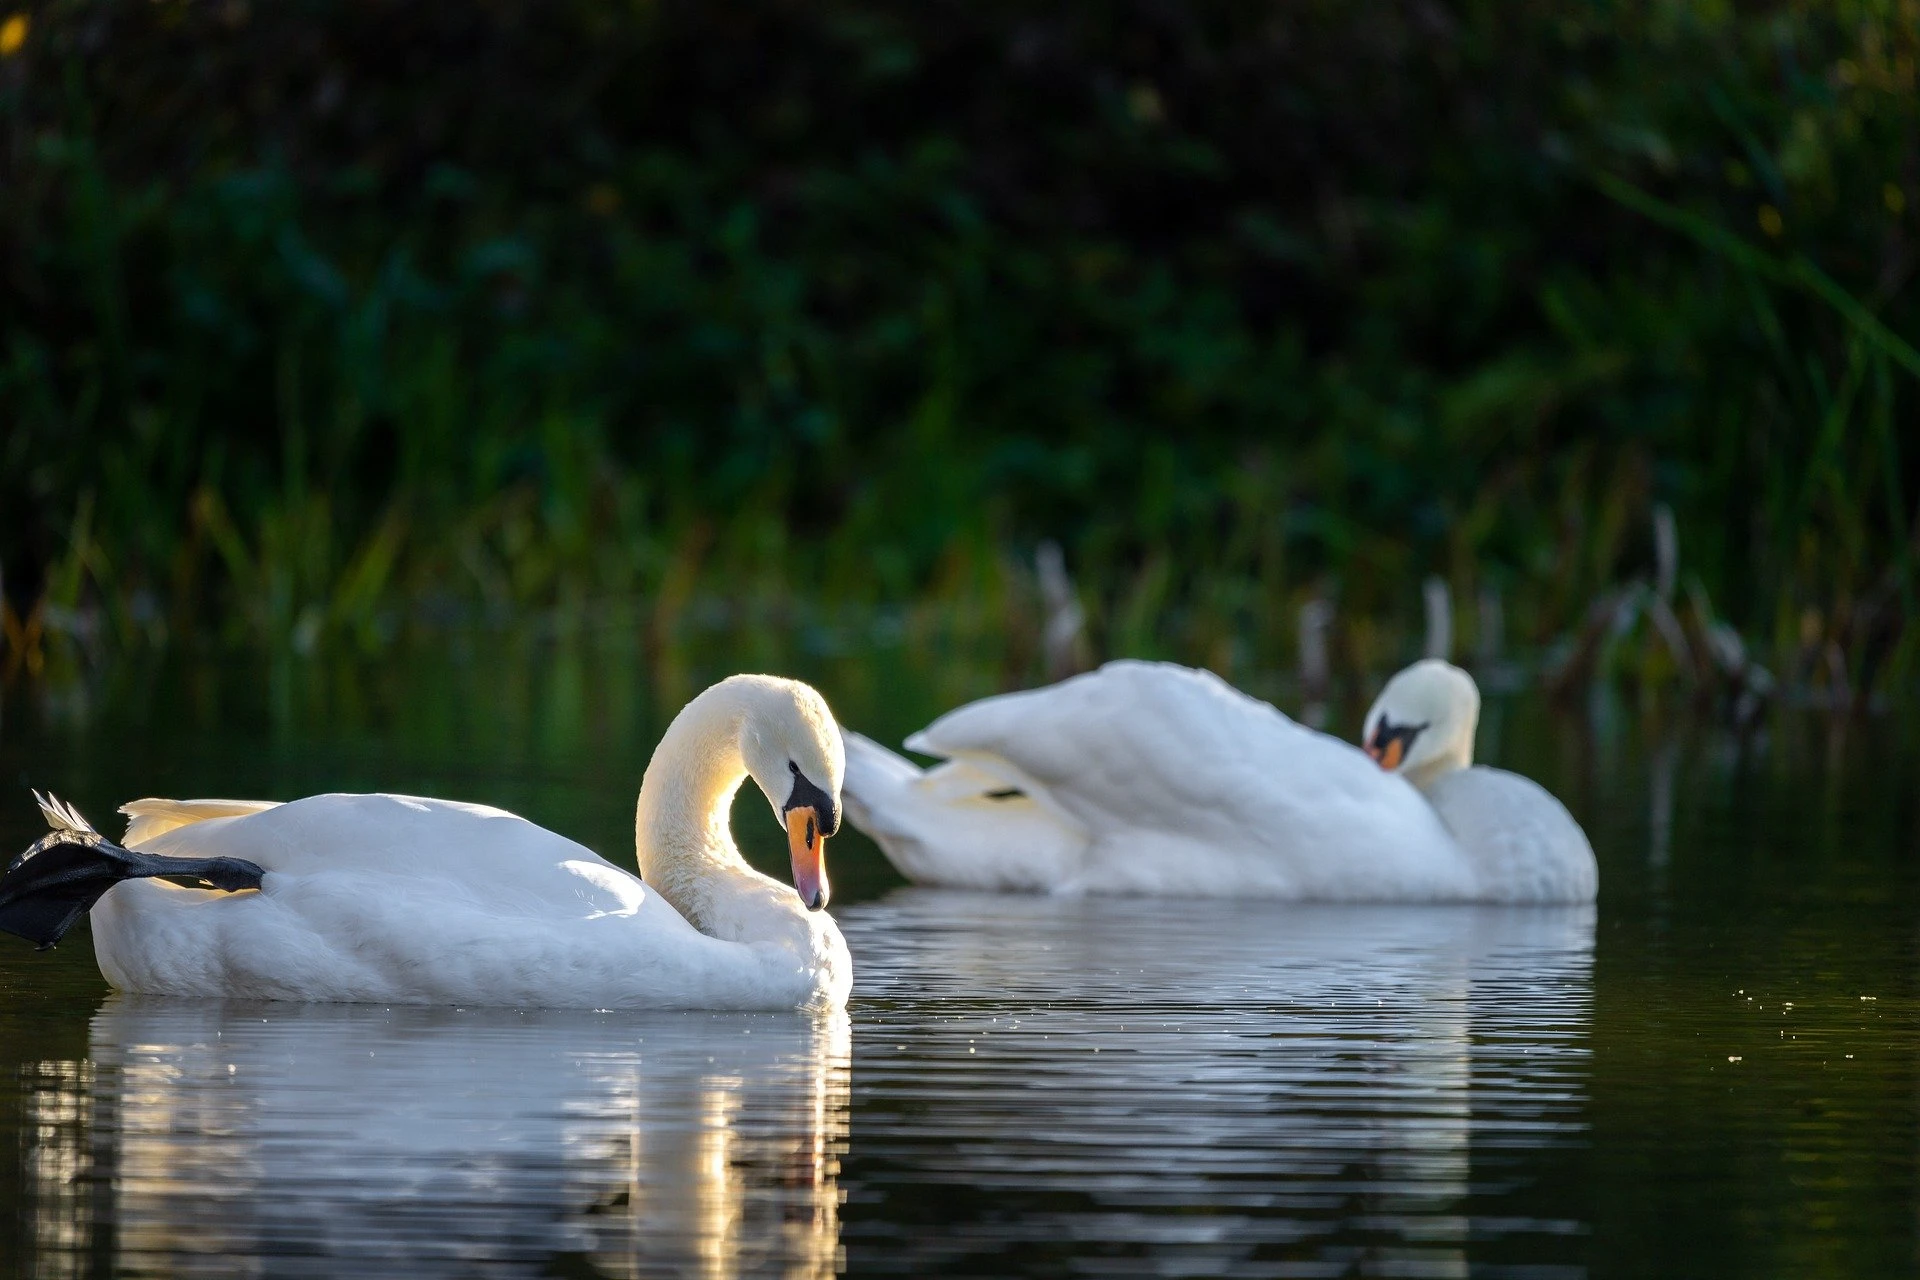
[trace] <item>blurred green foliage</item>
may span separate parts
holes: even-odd
[[[913,603],[976,631],[1032,632],[1031,548],[1046,537],[1065,545],[1101,652],[1171,655],[1229,670],[1290,659],[1297,607],[1314,594],[1337,601],[1344,655],[1360,666],[1404,656],[1418,627],[1420,579],[1437,572],[1462,602],[1498,589],[1517,644],[1576,632],[1597,595],[1652,569],[1651,510],[1672,505],[1693,600],[1788,666],[1911,683],[1920,527],[1920,307],[1912,284],[1920,219],[1920,4],[1907,0],[1762,5],[1349,0],[1255,3],[794,2],[47,0],[0,66],[0,548],[15,648],[36,625],[144,641],[212,634],[304,648],[327,640],[378,646],[419,617],[512,617],[624,600],[667,631],[703,596],[744,618],[809,618]]]

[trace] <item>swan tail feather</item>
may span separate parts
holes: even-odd
[[[912,833],[914,823],[909,820],[917,810],[911,797],[911,785],[926,778],[925,772],[911,761],[871,739],[849,730],[842,730],[847,759],[841,797],[849,820],[872,839],[895,866],[912,865],[916,860],[917,840]]]
[[[859,733],[842,730],[847,762],[841,792],[847,815],[856,825],[872,834],[877,824],[886,825],[884,815],[897,803],[896,798],[905,786],[923,775],[921,770],[910,761]]]
[[[904,783],[920,777],[923,771],[910,761],[869,738],[851,731],[843,731],[847,766],[842,790],[870,791]]]
[[[51,832],[71,832],[90,835],[99,834],[92,824],[71,805],[50,793],[33,790],[32,794]]]
[[[201,859],[163,857],[133,852],[111,842],[94,830],[76,810],[54,797],[35,794],[52,831],[13,859],[0,879],[0,930],[32,942],[41,950],[52,948],[115,883],[134,878],[177,877],[197,880],[226,891],[260,888],[264,869],[245,860],[224,857]]]

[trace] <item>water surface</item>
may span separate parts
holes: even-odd
[[[1224,1275],[1269,1276],[1893,1275],[1920,1272],[1919,824],[1913,752],[1896,717],[1847,723],[1788,714],[1757,739],[1604,702],[1570,711],[1525,698],[1490,705],[1481,754],[1536,776],[1564,797],[1595,838],[1604,889],[1597,909],[1337,908],[1160,900],[1065,901],[906,889],[863,840],[842,838],[830,855],[858,977],[846,1018],[297,1006],[124,998],[105,989],[82,933],[51,955],[0,945],[0,1275]],[[659,726],[681,695],[646,682],[606,683],[561,655],[539,662],[445,664],[357,685],[201,670],[94,688],[88,705],[17,698],[0,709],[0,777],[55,787],[98,818],[135,794],[262,794],[382,787],[504,803],[630,864],[632,794]],[[847,722],[895,740],[954,698],[954,676],[906,671],[896,685],[822,661],[807,669]],[[778,862],[781,836],[756,799],[734,816],[750,850]],[[0,795],[0,837],[10,847],[34,836],[31,808]]]

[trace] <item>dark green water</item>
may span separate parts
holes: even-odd
[[[836,909],[857,959],[856,993],[846,1019],[246,1005],[113,997],[80,934],[49,956],[0,945],[0,1275],[921,1275],[1884,1276],[1920,1272],[1920,822],[1915,749],[1897,714],[1845,723],[1785,712],[1744,743],[1702,722],[1598,701],[1573,713],[1524,697],[1490,703],[1480,754],[1548,783],[1588,827],[1602,864],[1597,911],[1519,911],[997,898],[906,889],[860,837],[833,846]],[[421,656],[382,668],[204,666],[121,672],[77,695],[12,694],[0,718],[0,841],[11,850],[38,833],[24,784],[53,787],[98,820],[139,794],[291,796],[327,789],[393,789],[501,803],[630,863],[632,797],[656,732],[678,704],[721,667],[638,671],[640,663],[529,645]],[[991,688],[991,672],[887,649],[883,661],[751,654],[726,666],[777,668],[815,680],[846,723],[894,740],[949,704]],[[781,838],[756,800],[735,812],[743,843],[778,862]]]

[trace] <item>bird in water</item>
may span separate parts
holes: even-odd
[[[859,734],[848,733],[847,813],[910,879],[925,883],[998,890],[1368,901],[1587,902],[1594,898],[1598,877],[1590,845],[1570,813],[1544,789],[1520,775],[1471,765],[1480,701],[1471,676],[1446,662],[1418,662],[1389,681],[1365,719],[1365,750],[1305,727],[1207,672],[1161,663],[1118,661],[1046,688],[992,697],[955,709],[906,741],[909,749],[945,759],[926,770]]]
[[[318,795],[293,802],[141,799],[122,807],[131,820],[120,844],[101,836],[74,808],[49,796],[39,798],[51,832],[14,860],[0,880],[0,929],[48,948],[89,912],[97,961],[115,988],[142,993],[319,1001],[614,1008],[839,1008],[851,989],[851,961],[841,932],[824,910],[830,894],[823,847],[839,826],[845,760],[841,736],[825,700],[805,683],[744,674],[720,682],[690,701],[669,726],[644,774],[636,809],[637,878],[573,841],[499,808],[401,795]],[[783,884],[749,867],[728,828],[732,800],[748,778],[761,790],[788,839],[793,882]]]

